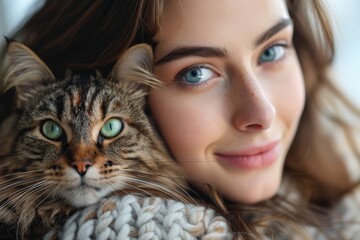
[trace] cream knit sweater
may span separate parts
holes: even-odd
[[[178,201],[162,199],[158,197],[141,197],[133,195],[127,195],[123,197],[112,197],[103,199],[100,203],[88,207],[82,210],[77,212],[71,217],[67,221],[61,230],[54,229],[45,236],[46,240],[53,239],[76,240],[94,239],[103,240],[107,239],[130,240],[138,239],[141,240],[155,240],[159,239],[176,240],[185,240],[198,239],[209,240],[232,239],[232,235],[229,227],[226,221],[223,217],[218,215],[211,209],[201,206],[189,204],[184,204]]]
[[[61,229],[54,229],[45,236],[45,240],[55,239],[74,240],[96,239],[101,240],[109,239],[128,240],[158,240],[162,239],[167,240],[188,240],[196,239],[209,240],[232,239],[232,235],[231,230],[226,220],[212,209],[197,205],[189,204],[185,204],[174,200],[162,199],[158,197],[141,197],[133,195],[128,195],[121,197],[112,197],[106,198],[97,204],[90,206],[78,211],[68,219]],[[356,240],[360,239],[360,186],[342,198],[339,202],[333,209],[331,216],[339,224],[335,224],[334,229],[346,240]],[[310,227],[306,227],[307,232],[312,239],[321,240],[327,239],[315,229]]]

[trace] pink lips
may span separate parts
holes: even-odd
[[[216,154],[218,160],[223,161],[237,168],[246,169],[255,169],[265,167],[270,165],[275,162],[278,157],[279,153],[279,141],[275,141],[264,145],[251,147],[244,150],[241,150],[237,152],[221,153]]]

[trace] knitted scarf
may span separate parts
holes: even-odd
[[[187,239],[215,240],[232,239],[232,233],[227,221],[213,210],[204,206],[189,204],[185,204],[174,200],[164,199],[157,197],[142,197],[134,195],[127,195],[122,197],[116,196],[105,198],[97,204],[89,206],[83,209],[78,211],[68,219],[61,229],[53,229],[43,238],[46,240],[54,239],[73,240],[94,239],[103,240],[107,239],[130,240],[155,240],[180,240]],[[342,239],[351,240],[359,239],[360,233],[360,185],[338,202],[329,217],[339,220],[333,230],[343,236]],[[327,239],[316,229],[309,226],[305,228],[311,239],[322,240]]]
[[[60,230],[53,229],[45,236],[44,240],[56,239],[73,240],[94,239],[103,240],[108,239],[131,240],[137,239],[142,240],[166,239],[171,240],[184,239],[189,240],[196,239],[209,240],[232,239],[231,231],[225,219],[213,210],[202,206],[190,204],[185,204],[174,200],[162,199],[158,197],[141,197],[133,195],[127,195],[122,197],[112,197],[106,198],[97,204],[85,208],[77,212],[70,217]]]

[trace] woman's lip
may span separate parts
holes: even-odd
[[[215,153],[216,156],[220,161],[225,162],[235,167],[239,168],[248,169],[252,169],[264,167],[269,165],[276,161],[277,157],[278,159],[280,145],[278,140],[259,146],[252,146],[248,148],[241,150],[233,152],[221,153]]]
[[[255,155],[260,153],[265,152],[272,148],[279,143],[279,140],[275,141],[272,141],[272,142],[260,145],[254,146],[249,147],[238,151],[234,151],[225,153],[220,153],[217,155],[230,156],[246,156]]]

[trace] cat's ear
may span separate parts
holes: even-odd
[[[148,91],[149,87],[157,87],[162,85],[162,82],[154,76],[152,72],[153,66],[153,55],[152,50],[150,46],[146,44],[138,44],[128,49],[119,59],[114,66],[111,74],[111,78],[121,84],[125,84],[132,85],[140,90]]]
[[[16,90],[17,97],[20,101],[26,99],[26,96],[33,94],[34,88],[42,83],[56,80],[53,74],[47,66],[34,52],[24,45],[20,43],[16,42],[9,42],[8,45],[7,57],[8,63],[8,67],[7,72],[5,76],[5,89],[9,89],[15,86]]]

